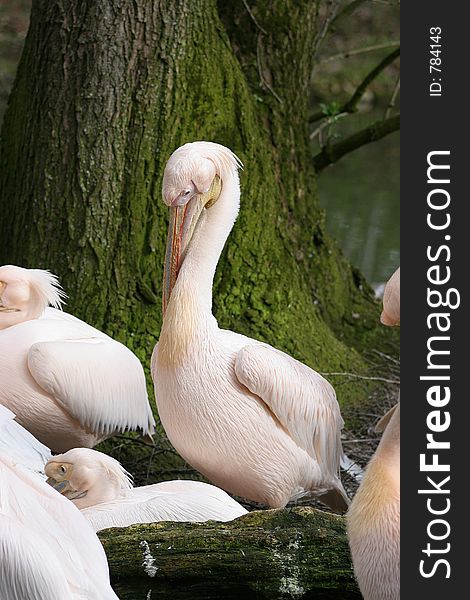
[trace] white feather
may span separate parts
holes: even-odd
[[[46,466],[46,473],[57,482],[67,481],[73,491],[79,492],[82,496],[73,501],[92,524],[96,531],[111,527],[123,527],[138,523],[149,523],[161,521],[180,521],[201,522],[209,520],[228,521],[236,518],[248,512],[244,508],[221,489],[205,483],[187,480],[170,481],[141,487],[133,488],[130,475],[117,460],[100,452],[91,449],[75,448],[63,454],[52,457]],[[68,473],[62,474],[60,465],[67,465]]]
[[[56,451],[63,451],[74,446],[92,446],[114,432],[140,428],[146,434],[153,433],[155,423],[148,400],[145,377],[141,364],[137,358],[128,348],[96,329],[69,314],[48,307],[40,318],[29,320],[0,330],[0,380],[3,384],[0,389],[0,402],[14,411],[19,421],[38,438]]]
[[[40,534],[29,529],[16,520],[0,513],[0,599],[5,600],[63,600],[70,597],[70,589],[63,571],[63,567],[60,560]]]
[[[0,405],[0,452],[6,452],[10,459],[14,464],[18,464],[31,471],[43,475],[44,465],[51,457],[50,450],[14,420],[14,414],[4,406]]]
[[[164,482],[157,484],[135,488],[113,501],[96,505],[82,510],[82,514],[89,520],[96,532],[111,527],[124,527],[138,523],[150,523],[164,521],[187,522],[204,522],[210,520],[226,522],[241,516],[247,512],[243,507],[221,490],[210,485],[191,481],[179,481],[177,491],[171,491],[171,485],[177,482]]]
[[[317,461],[326,478],[333,478],[338,476],[342,451],[340,437],[343,421],[333,387],[320,375],[305,365],[282,352],[262,343],[254,343],[241,349],[235,360],[235,372],[240,382],[265,402],[299,446]]]
[[[142,402],[146,395],[146,385],[144,372],[138,359],[129,349],[114,340],[96,337],[84,339],[68,339],[36,343],[32,345],[28,354],[28,366],[31,374],[43,390],[60,402],[67,412],[77,419],[81,425],[93,431],[110,434],[116,431],[141,428],[145,434],[154,432],[153,419],[147,403]]]
[[[31,283],[34,290],[39,297],[44,309],[44,310],[49,306],[60,310],[67,296],[63,290],[56,275],[47,270],[35,269],[28,269],[26,275],[28,279]]]
[[[340,435],[342,420],[333,389],[322,377],[304,365],[271,347],[230,331],[221,330],[212,314],[212,284],[218,260],[238,213],[240,196],[238,173],[239,162],[231,151],[219,145],[207,142],[196,142],[177,149],[167,163],[163,180],[163,197],[180,229],[169,229],[164,287],[164,303],[166,310],[158,344],[154,351],[151,367],[160,419],[172,444],[185,459],[215,484],[235,494],[278,508],[304,495],[318,494],[335,509],[346,509],[347,497],[337,475],[342,453]],[[222,182],[218,198],[209,197],[195,226],[184,219],[192,219],[199,196],[183,200],[188,182],[195,182],[198,191],[210,189],[217,176]],[[193,231],[192,237],[182,235]]]
[[[14,420],[14,413],[0,404],[0,599],[5,600],[96,600],[117,600],[110,586],[107,562],[102,546],[88,523],[75,506],[46,484],[42,476],[45,462],[51,458],[50,451]]]

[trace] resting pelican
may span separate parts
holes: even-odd
[[[13,413],[0,405],[0,440],[9,439],[9,447],[2,443],[0,450],[0,599],[9,600],[118,600],[109,583],[108,565],[104,551],[90,525],[77,508],[56,492],[36,473],[30,471],[31,465],[35,471],[45,449],[13,421]]]
[[[1,266],[0,272],[0,402],[14,412],[18,421],[36,437],[54,451],[65,451],[76,446],[91,447],[117,431],[141,428],[144,434],[152,434],[155,424],[148,401],[144,372],[138,359],[128,348],[80,320],[59,310],[64,296],[56,277],[47,271],[36,269],[25,269],[14,266]]]
[[[116,459],[92,449],[77,448],[51,458],[44,468],[48,478],[47,482],[75,503],[97,531],[111,527],[123,527],[138,523],[148,523],[160,521],[180,521],[201,522],[209,520],[229,521],[247,513],[245,509],[223,491],[213,486],[201,482],[185,480],[170,481],[141,487],[133,488],[130,475]]]
[[[400,324],[400,267],[397,269],[390,278],[385,287],[383,298],[383,310],[381,316],[381,322],[386,325],[393,326]]]
[[[213,278],[220,254],[238,214],[240,191],[237,169],[242,165],[230,150],[220,145],[207,142],[196,142],[183,146],[174,152],[167,164],[163,180],[163,200],[171,208],[165,267],[163,299],[164,318],[159,342],[152,356],[152,373],[160,419],[173,446],[190,464],[218,486],[240,496],[275,507],[283,507],[290,501],[306,495],[317,495],[334,509],[344,510],[349,503],[339,477],[340,459],[342,455],[340,433],[343,423],[334,390],[326,380],[310,368],[268,345],[230,331],[220,329],[211,311]]]
[[[367,468],[362,482],[348,512],[347,518],[349,539],[356,577],[365,600],[399,600],[400,596],[400,407],[399,403],[386,413],[377,426],[376,431],[384,431],[381,441]],[[381,322],[387,325],[400,325],[400,269],[398,268],[387,283],[384,295]]]

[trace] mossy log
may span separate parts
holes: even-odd
[[[99,534],[108,557],[113,586],[122,600],[168,599],[177,600],[254,598],[260,599],[361,599],[354,577],[346,534],[344,518],[309,507],[298,507],[293,509],[254,511],[230,523],[159,523],[107,530]]]

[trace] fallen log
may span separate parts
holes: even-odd
[[[323,599],[350,600],[362,598],[354,578],[346,535],[344,518],[309,507],[297,507],[293,509],[254,511],[230,523],[158,523],[105,530],[99,534],[108,557],[113,587],[122,600],[190,600],[255,599],[260,600],[291,599]]]

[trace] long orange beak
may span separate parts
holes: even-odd
[[[164,269],[163,294],[162,302],[163,310],[163,314],[165,314],[168,304],[182,264],[185,258],[188,246],[193,236],[197,224],[204,208],[208,208],[215,203],[219,196],[222,187],[220,178],[216,176],[213,181],[210,188],[207,192],[195,195],[184,206],[174,206],[170,207],[170,215]]]

